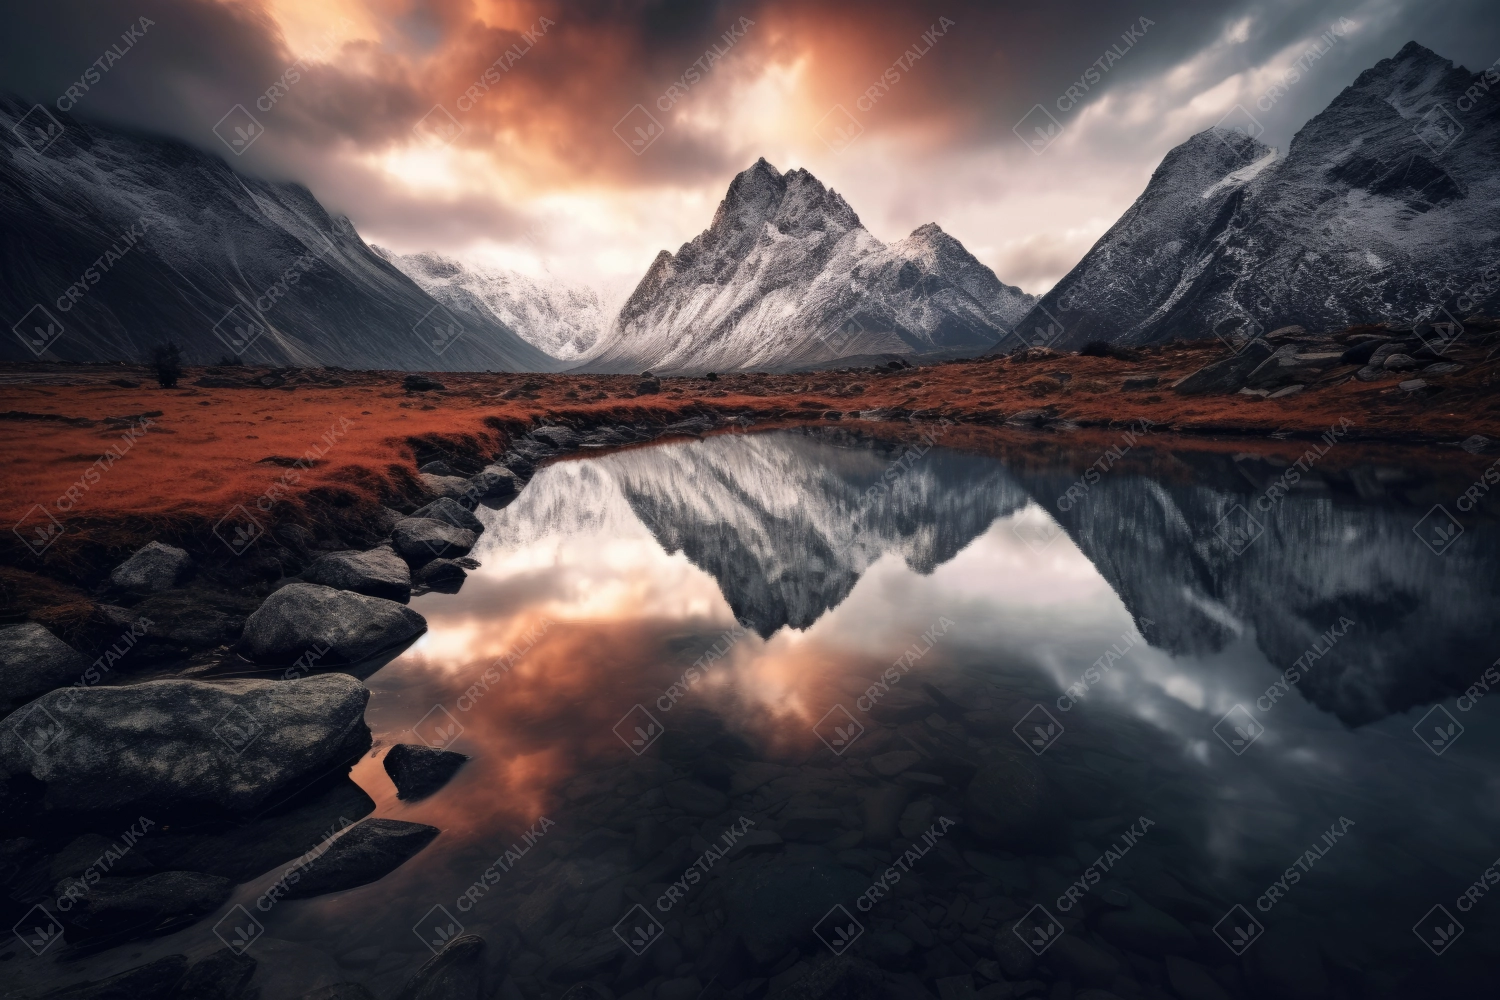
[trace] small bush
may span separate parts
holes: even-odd
[[[180,348],[173,341],[154,348],[151,357],[151,364],[154,369],[160,388],[175,388],[182,372]]]
[[[1140,352],[1102,340],[1094,340],[1085,344],[1078,352],[1080,356],[1095,357],[1105,357],[1127,361],[1139,360],[1141,356]]]

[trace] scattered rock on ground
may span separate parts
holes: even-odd
[[[89,667],[89,660],[55,636],[40,623],[28,622],[0,628],[0,715],[47,692],[82,679],[83,672]]]
[[[392,533],[392,539],[396,551],[412,565],[420,565],[434,558],[452,558],[466,554],[477,541],[477,535],[473,531],[455,526],[445,521],[426,518],[406,518],[397,524]]]
[[[398,790],[398,797],[405,800],[419,799],[431,794],[445,785],[469,758],[466,754],[417,745],[397,744],[391,748],[384,759],[384,768]]]
[[[257,663],[292,663],[307,654],[316,654],[314,665],[320,667],[361,662],[412,640],[426,631],[426,620],[414,610],[392,601],[311,583],[294,582],[274,592],[247,620],[240,646],[246,656]]]
[[[393,871],[429,844],[440,832],[437,827],[390,819],[366,819],[354,825],[330,844],[325,852],[300,871],[300,880],[290,885],[283,898],[296,899],[307,898],[356,887],[376,881]]]
[[[408,564],[391,548],[382,546],[368,551],[349,551],[329,553],[320,557],[302,574],[305,581],[321,585],[400,602],[410,600],[411,580]]]
[[[157,541],[152,541],[134,553],[111,573],[110,581],[114,586],[136,593],[153,593],[174,588],[190,573],[194,562],[186,551]]]
[[[1007,751],[985,764],[976,774],[967,789],[967,818],[974,833],[982,839],[1004,848],[1024,847],[1034,844],[1049,830],[1054,820],[1053,799],[1047,779],[1033,760]]]
[[[1246,344],[1239,353],[1201,368],[1177,382],[1173,387],[1174,391],[1184,395],[1232,393],[1244,388],[1250,375],[1254,371],[1274,353],[1271,346],[1258,339]]]
[[[302,786],[371,747],[371,737],[363,715],[370,692],[359,682],[345,674],[328,674],[304,679],[279,681],[245,679],[217,681],[172,679],[78,690],[57,713],[57,729],[49,737],[38,732],[44,720],[0,727],[0,814],[27,801],[32,792],[14,778],[26,775],[37,783],[43,808],[74,812],[193,805],[240,813],[252,811],[284,792]]]
[[[110,943],[157,937],[192,923],[202,916],[217,910],[231,895],[233,883],[225,878],[193,872],[170,871],[139,877],[104,877],[94,883],[80,886],[76,881],[60,882],[54,889],[58,899],[66,898],[70,888],[76,893],[68,910],[59,912],[71,944],[107,939]]]
[[[408,392],[435,391],[445,389],[444,385],[428,376],[421,374],[414,373],[406,376],[403,380],[403,388]]]

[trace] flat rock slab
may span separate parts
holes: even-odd
[[[192,571],[193,560],[185,550],[154,541],[139,549],[111,573],[110,581],[114,586],[137,593],[153,593],[174,588]]]
[[[476,533],[469,529],[457,527],[443,520],[413,517],[404,519],[393,528],[392,539],[395,550],[412,565],[421,565],[435,558],[453,558],[468,553],[478,539]]]
[[[1187,395],[1233,393],[1246,386],[1250,375],[1275,353],[1271,346],[1258,339],[1245,344],[1239,353],[1200,368],[1175,384],[1173,388],[1177,393]]]
[[[315,666],[359,663],[415,639],[427,630],[426,620],[414,610],[392,601],[310,583],[294,582],[274,592],[246,621],[240,649],[256,663],[291,663],[308,654],[315,654]]]
[[[351,551],[330,553],[320,557],[302,574],[304,580],[311,583],[404,603],[411,597],[411,577],[408,565],[391,547],[381,547],[361,552]]]
[[[363,713],[370,694],[363,684],[344,674],[329,674],[297,680],[168,680],[79,690],[62,700],[50,697],[21,708],[0,731],[0,813],[36,806],[70,812],[128,809],[169,808],[188,805],[241,813],[252,811],[285,793],[299,789],[370,748],[371,738]]]
[[[467,507],[453,499],[444,497],[420,508],[410,516],[414,518],[423,518],[447,522],[451,525],[471,531],[477,535],[483,532],[484,526],[478,517]]]
[[[459,500],[471,498],[475,491],[468,479],[456,476],[443,476],[428,474],[419,474],[418,477],[428,492],[437,496]]]
[[[384,760],[384,768],[396,786],[399,798],[406,800],[420,799],[435,792],[445,785],[470,758],[465,754],[418,745],[396,744],[387,754]]]
[[[80,679],[89,665],[88,659],[59,639],[38,622],[29,622],[0,628],[0,713],[6,712],[56,688],[65,687]]]
[[[325,852],[300,871],[300,880],[291,884],[282,898],[307,898],[357,887],[376,881],[393,871],[429,844],[440,832],[437,827],[390,819],[368,819],[356,824],[330,844]]]
[[[64,881],[54,888],[59,899],[67,898],[70,890],[74,891],[70,908],[60,913],[69,942],[75,944],[90,941],[116,943],[160,936],[192,923],[223,905],[232,894],[233,884],[229,879],[195,872],[170,871],[141,877],[105,877],[92,884]]]

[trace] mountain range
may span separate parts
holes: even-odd
[[[1410,324],[1448,309],[1458,318],[1473,311],[1495,313],[1500,293],[1492,273],[1500,243],[1500,98],[1469,99],[1465,93],[1483,79],[1413,42],[1366,71],[1295,134],[1284,156],[1245,131],[1209,128],[1169,152],[1134,205],[1020,323],[1023,342],[1073,350],[1094,339],[1133,344],[1219,335],[1234,343],[1289,324],[1324,331],[1364,323]]]
[[[168,338],[180,342],[190,363],[234,355],[263,364],[447,370],[628,371],[789,370],[895,354],[935,360],[1043,344],[1068,351],[1095,339],[1134,344],[1219,335],[1234,343],[1293,323],[1315,330],[1500,311],[1493,265],[1500,248],[1500,100],[1474,75],[1413,42],[1360,76],[1294,136],[1285,155],[1259,141],[1259,128],[1205,130],[1170,150],[1135,203],[1064,278],[1039,299],[1005,283],[933,222],[888,245],[871,234],[845,199],[802,168],[782,173],[762,158],[734,178],[709,227],[674,253],[663,249],[615,316],[595,291],[427,253],[398,255],[367,246],[346,219],[331,217],[303,186],[246,177],[220,159],[179,142],[59,116],[57,131],[31,129],[34,108],[0,96],[0,308],[14,326],[0,359],[137,360]]]
[[[887,247],[869,232],[843,197],[800,168],[783,174],[762,158],[734,178],[708,229],[674,253],[661,252],[581,370],[607,372],[639,370],[676,371],[788,368],[877,353],[985,352],[1007,335],[1035,298],[1005,283],[934,223]]]

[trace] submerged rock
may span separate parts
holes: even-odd
[[[308,654],[316,654],[315,663],[320,666],[361,662],[410,641],[426,632],[426,620],[414,610],[392,601],[310,583],[296,582],[277,590],[247,619],[240,647],[249,658],[260,663],[291,663]]]
[[[111,573],[110,581],[114,586],[137,593],[153,593],[173,588],[192,571],[193,560],[185,550],[154,541],[138,550]]]
[[[141,877],[105,877],[90,885],[68,880],[54,887],[58,900],[71,899],[71,906],[59,913],[71,944],[96,941],[113,943],[161,936],[192,923],[223,905],[231,894],[234,885],[229,879],[195,872],[170,871]]]
[[[300,788],[367,750],[372,742],[363,712],[370,693],[361,683],[342,673],[287,681],[252,680],[200,681],[175,679],[76,691],[25,707],[19,711],[53,710],[52,723],[27,716],[26,725],[0,727],[0,814],[38,797],[43,808],[72,812],[197,806],[237,813],[253,811],[285,792]]]
[[[1038,843],[1051,828],[1056,818],[1054,799],[1048,781],[1034,760],[1008,752],[984,764],[969,784],[966,797],[966,814],[971,830],[983,840],[1003,848],[1026,847]]]
[[[435,558],[451,558],[464,555],[471,549],[477,540],[475,531],[454,526],[446,521],[422,517],[405,518],[398,523],[392,533],[392,540],[396,551],[412,565],[421,565]]]
[[[383,766],[398,790],[398,797],[404,800],[416,800],[431,794],[445,785],[470,758],[465,754],[418,745],[397,744],[386,754]]]
[[[367,819],[356,824],[330,844],[324,853],[299,870],[300,878],[289,885],[282,898],[293,899],[307,898],[356,887],[376,881],[393,871],[429,844],[440,832],[437,827],[390,819]]]
[[[481,1000],[483,984],[486,946],[484,940],[476,935],[466,934],[455,938],[438,954],[429,959],[394,996],[391,1000]]]
[[[353,551],[329,553],[317,559],[303,574],[303,579],[312,583],[405,603],[410,598],[411,578],[407,563],[391,548],[384,546],[362,552]]]
[[[80,680],[89,663],[86,657],[74,650],[39,623],[29,622],[0,628],[0,715],[45,693]]]

